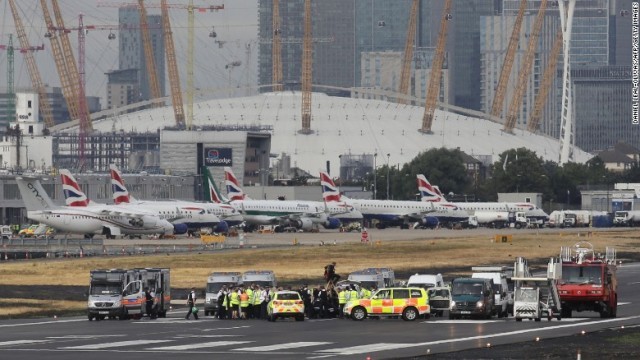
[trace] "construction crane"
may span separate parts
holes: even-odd
[[[272,29],[273,33],[272,56],[272,76],[273,92],[283,91],[283,76],[281,52],[282,50],[279,9],[279,0],[273,0],[272,9]]]
[[[89,114],[88,106],[80,110],[80,96],[79,92],[80,80],[79,72],[68,35],[71,31],[65,28],[64,20],[57,0],[51,0],[53,10],[56,23],[56,28],[62,30],[58,31],[61,45],[62,45],[64,61],[66,65],[68,77],[75,99],[75,103],[77,106],[77,111],[78,119],[80,116],[80,112],[84,111]],[[87,130],[92,130],[92,125],[89,118],[87,118],[89,122],[85,126]]]
[[[441,24],[436,49],[432,63],[428,88],[425,103],[425,110],[421,129],[419,131],[425,134],[430,134],[434,116],[436,105],[440,92],[442,66],[444,61],[444,53],[446,42],[448,23],[451,18],[451,6],[452,0],[446,0],[444,9],[444,13],[441,20]]]
[[[32,51],[24,51],[28,72],[31,79],[32,85],[38,94],[39,98],[39,105],[44,121],[46,128],[55,125],[53,117],[52,108],[38,69]],[[9,0],[9,2],[17,33],[21,48],[26,49],[31,48],[14,0]]]
[[[174,111],[175,120],[178,127],[183,128],[185,127],[185,119],[182,99],[182,95],[180,89],[180,84],[175,51],[167,4],[166,0],[161,0],[162,28],[163,26],[165,50],[166,52],[167,66],[171,91],[172,103]]]
[[[7,108],[7,118],[11,121],[15,119],[15,99],[14,76],[14,55],[13,38],[12,34],[9,34],[9,40],[7,45],[0,45],[0,49],[7,51],[7,83],[6,92],[8,101]]]
[[[63,53],[62,46],[57,35],[57,31],[49,31],[45,35],[50,41],[51,46],[58,75],[60,79],[62,92],[66,102],[69,113],[71,119],[78,119],[77,97],[75,89],[70,80],[69,70]],[[45,22],[47,29],[51,29],[55,27],[45,0],[40,0]]]
[[[522,101],[529,78],[533,67],[533,63],[538,42],[539,35],[543,24],[547,2],[547,0],[541,0],[540,7],[534,23],[532,31],[529,35],[529,40],[526,52],[520,70],[516,88],[512,96],[503,130],[506,132],[512,133],[515,126]]]
[[[143,49],[145,57],[145,63],[148,76],[149,85],[152,99],[156,99],[162,97],[162,93],[160,88],[155,61],[149,29],[148,19],[146,9],[143,0],[138,0],[138,5],[140,20]],[[162,106],[162,103],[155,103],[154,107]]]
[[[402,65],[401,78],[398,92],[401,95],[408,95],[411,75],[411,62],[413,58],[415,37],[417,24],[417,17],[419,2],[421,0],[414,0],[411,8],[410,17],[407,33]],[[399,98],[398,102],[405,105],[408,101],[404,98]]]
[[[557,62],[563,44],[562,31],[558,30],[551,52],[550,52],[548,64],[543,74],[542,80],[540,84],[539,89],[532,112],[528,121],[527,122],[529,131],[533,132],[537,131],[543,108],[547,100],[549,92],[551,88],[553,80],[556,76]]]
[[[311,117],[311,101],[312,79],[312,34],[311,11],[311,0],[305,0],[304,5],[304,26],[302,64],[302,128],[299,132],[302,134],[311,134],[312,130],[310,129]]]
[[[526,10],[527,0],[521,0],[519,10],[515,20],[509,43],[508,44],[502,68],[498,82],[497,88],[495,93],[491,110],[491,115],[495,117],[500,117],[503,105],[509,79],[515,56],[517,49],[521,26],[525,10]]]

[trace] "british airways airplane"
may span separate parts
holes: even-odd
[[[328,229],[335,229],[340,227],[342,223],[362,221],[362,214],[352,207],[344,204],[331,204],[314,201],[274,200],[251,200],[244,193],[239,182],[229,167],[225,167],[225,181],[227,189],[229,203],[241,211],[247,223],[253,225],[277,225],[276,231],[287,226],[292,226],[304,230],[311,230],[316,225],[321,225]],[[209,172],[205,169],[209,179],[209,191],[212,199],[223,199],[217,190]]]
[[[134,199],[128,191],[121,173],[115,164],[110,164],[110,171],[114,203],[118,205],[132,206],[153,211],[160,211],[164,214],[173,214],[176,216],[172,223],[185,223],[190,231],[194,231],[206,227],[212,228],[214,232],[220,233],[224,233],[228,231],[229,226],[239,225],[243,221],[242,216],[237,210],[230,206],[211,203],[202,202],[167,200],[160,201],[138,200]]]
[[[27,210],[27,218],[51,226],[62,232],[85,235],[85,237],[91,237],[96,234],[101,234],[111,238],[117,235],[134,235],[151,234],[170,235],[182,231],[179,227],[174,226],[167,221],[147,212],[138,211],[133,209],[119,209],[109,206],[80,207],[76,206],[55,206],[37,178],[17,177],[16,181]],[[65,192],[69,193],[77,204],[88,203],[87,199],[73,188],[66,187]]]
[[[327,203],[336,202],[344,202],[349,205],[351,205],[362,213],[364,218],[368,220],[378,220],[377,227],[381,229],[390,226],[399,226],[402,228],[409,228],[409,224],[417,222],[426,227],[435,227],[440,223],[456,222],[468,220],[469,216],[468,213],[450,204],[439,204],[426,202],[408,201],[384,200],[370,200],[350,199],[341,195],[332,178],[325,172],[320,172],[320,176],[324,199]]]
[[[450,204],[477,216],[480,223],[492,221],[497,217],[503,218],[505,213],[520,212],[524,212],[526,217],[546,221],[550,217],[541,209],[534,204],[523,202],[460,202],[452,203],[447,201],[438,188],[430,183],[423,174],[417,174],[417,180],[418,188],[422,202],[432,202],[442,204]],[[482,222],[481,219],[487,219]]]

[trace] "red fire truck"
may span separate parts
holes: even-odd
[[[614,248],[607,247],[604,255],[594,253],[592,244],[585,241],[577,242],[573,247],[562,247],[560,257],[562,264],[562,276],[557,285],[561,306],[561,316],[565,318],[571,317],[573,311],[594,311],[599,312],[602,318],[611,317],[616,317],[617,311],[616,253]]]

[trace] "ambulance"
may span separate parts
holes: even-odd
[[[377,290],[369,299],[360,299],[347,302],[344,307],[343,313],[350,316],[354,320],[359,321],[369,317],[396,316],[401,316],[404,321],[412,321],[423,315],[430,315],[430,307],[428,301],[428,296],[425,289],[417,287],[403,288],[384,288]]]

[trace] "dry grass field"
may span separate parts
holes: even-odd
[[[321,284],[324,265],[332,261],[337,261],[337,272],[345,276],[351,271],[367,267],[389,267],[395,269],[396,279],[402,280],[417,272],[441,272],[447,279],[470,272],[470,266],[492,264],[511,265],[517,256],[526,257],[531,265],[545,265],[549,257],[557,257],[561,246],[571,246],[582,239],[592,243],[596,252],[604,252],[606,245],[615,247],[621,261],[638,261],[640,257],[640,231],[623,231],[609,232],[593,232],[592,237],[579,237],[575,234],[548,233],[544,234],[515,234],[512,242],[495,242],[486,236],[459,238],[436,238],[425,240],[397,241],[383,241],[365,245],[358,243],[320,246],[314,245],[285,246],[276,248],[241,249],[216,252],[135,256],[23,261],[0,264],[0,288],[29,287],[36,298],[54,301],[50,305],[65,311],[82,310],[86,304],[83,297],[71,298],[52,293],[54,288],[88,287],[89,270],[101,268],[166,267],[171,268],[172,289],[203,288],[209,273],[213,271],[244,271],[254,269],[272,269],[276,274],[280,284]],[[34,312],[32,299],[24,300],[21,294],[10,294],[0,291],[0,317],[14,316]],[[43,289],[41,295],[37,289]]]

